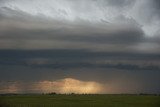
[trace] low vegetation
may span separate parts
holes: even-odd
[[[1,95],[0,98],[0,107],[160,107],[160,96],[156,95],[81,95],[73,94],[65,95],[61,95],[53,93],[45,95],[32,94],[20,95]]]

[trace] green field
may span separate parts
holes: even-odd
[[[3,96],[0,96],[0,107],[160,107],[160,96],[148,95],[7,95]]]

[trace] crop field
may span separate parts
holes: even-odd
[[[0,98],[0,107],[160,107],[160,96],[148,95],[78,95],[74,94],[76,95],[1,95]]]

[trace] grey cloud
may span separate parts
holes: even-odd
[[[145,38],[144,34],[140,27],[133,21],[126,22],[129,24],[110,25],[102,24],[97,24],[96,26],[92,26],[92,24],[87,22],[81,21],[83,22],[75,24],[67,23],[61,23],[57,21],[53,22],[51,21],[47,22],[39,20],[35,21],[31,21],[25,20],[18,21],[15,19],[14,21],[9,19],[8,20],[4,19],[1,23],[1,29],[2,27],[0,37],[1,39],[0,44],[1,42],[1,49],[8,48],[19,49],[17,48],[26,49],[33,49],[31,48],[38,49],[44,49],[65,48],[73,48],[71,49],[78,48],[94,50],[100,50],[98,49],[105,51],[113,51],[113,48],[115,51],[119,51],[120,47],[124,47],[120,49],[122,50],[120,51],[131,51],[136,50],[131,46],[135,46],[141,43],[154,43],[159,44],[159,40],[158,38],[154,39],[156,37],[149,38]],[[132,22],[136,24],[133,26]],[[155,49],[157,49],[156,46]],[[6,22],[8,21],[9,23]],[[114,48],[111,47],[113,46]]]
[[[145,14],[148,15],[146,14],[151,15],[148,17],[152,19],[149,20],[156,20],[156,18],[158,18],[160,19],[159,13],[160,11],[160,2],[158,0],[154,0],[152,1],[148,1],[148,4],[147,2],[148,6],[146,4],[146,7],[145,7],[147,10]],[[146,8],[149,7],[148,9]],[[147,13],[147,11],[148,11],[148,12]],[[157,19],[157,20],[158,20],[159,19]]]
[[[136,0],[104,0],[106,1],[102,0],[94,1],[96,0],[82,1],[63,1],[63,0],[58,3],[64,2],[65,6],[62,6],[65,8],[58,7],[56,6],[60,6],[57,3],[59,2],[55,2],[56,5],[53,5],[56,7],[53,7],[49,6],[48,8],[45,6],[50,2],[54,2],[52,1],[47,0],[43,10],[48,9],[49,13],[47,13],[47,15],[45,11],[39,12],[38,10],[40,9],[35,8],[39,6],[38,4],[42,4],[42,2],[41,1],[37,1],[35,0],[37,3],[35,7],[32,7],[32,4],[31,7],[28,9],[31,9],[31,13],[35,11],[35,13],[38,12],[36,15],[34,15],[30,14],[33,17],[40,18],[47,18],[48,20],[48,14],[53,14],[52,19],[67,21],[81,20],[94,21],[108,22],[112,22],[111,20],[120,15],[124,15],[126,17],[132,17],[136,22],[144,27],[145,33],[149,34],[153,34],[152,33],[148,33],[148,27],[151,28],[153,26],[156,30],[158,25],[156,26],[153,24],[160,19],[155,19],[158,17],[159,13],[158,4],[156,0],[151,1],[149,0],[144,0],[140,1]],[[10,11],[9,14],[15,16],[14,14],[22,16],[25,14],[27,14],[29,15],[29,11],[27,10],[29,1],[25,6],[27,8],[23,8],[21,6],[24,1],[14,3],[17,5],[15,5],[13,4],[8,1],[11,5],[15,6],[15,9],[12,8],[7,5],[4,5],[3,9],[8,10],[10,9],[11,13]],[[125,8],[121,10],[120,12],[118,7],[122,7],[124,6],[128,6],[128,8]],[[157,30],[154,31],[153,27],[151,30],[151,32],[155,33]],[[112,6],[111,7],[114,5],[116,6],[112,8],[108,8],[108,6]],[[13,10],[19,11],[17,13],[13,12]],[[9,11],[5,12],[3,13],[5,14],[9,13],[7,12]],[[149,27],[148,23],[149,24],[151,24],[151,27]],[[53,10],[57,9],[55,13]],[[131,8],[130,5],[130,4],[133,4]],[[54,13],[50,13],[52,10],[53,12]],[[121,19],[118,20],[121,21]],[[64,14],[65,12],[65,16]]]
[[[159,92],[160,58],[160,32],[159,28],[160,24],[159,9],[159,0],[44,0],[0,0],[0,81],[7,81],[11,80],[16,81],[28,81],[28,82],[48,80],[57,80],[67,78],[75,78],[80,80],[93,81],[93,80],[101,83],[110,84],[110,87],[115,89],[113,93],[120,92]],[[130,87],[127,91],[126,87]],[[24,84],[25,86],[30,84]],[[4,86],[0,86],[1,89]]]
[[[138,8],[143,14],[135,13],[138,16],[134,17],[127,16],[123,13],[127,12],[127,10],[121,12],[117,15],[113,17],[112,22],[107,22],[107,20],[101,16],[96,16],[95,19],[100,19],[99,22],[92,22],[87,19],[83,19],[81,15],[73,21],[69,21],[66,19],[60,21],[55,19],[45,17],[44,14],[40,13],[35,16],[27,13],[19,9],[18,10],[10,8],[6,6],[2,7],[0,13],[1,16],[0,21],[0,32],[1,30],[0,39],[1,37],[0,43],[2,49],[9,48],[26,48],[30,49],[34,47],[39,49],[41,48],[45,49],[58,48],[81,48],[95,50],[101,50],[105,51],[106,50],[110,51],[115,50],[119,51],[120,48],[124,46],[123,51],[135,51],[135,50],[147,52],[160,49],[157,47],[146,50],[142,49],[136,49],[139,44],[152,43],[159,45],[159,39],[156,37],[146,38],[146,31],[151,32],[158,28],[152,24],[153,26],[151,30],[147,30],[144,25],[140,25],[146,23],[150,22],[147,20],[152,20],[152,16],[154,17],[155,15],[151,15],[152,13],[156,14],[158,12],[151,12],[158,9],[153,9],[153,2],[146,1],[142,1],[142,6],[149,9],[148,13],[143,9]],[[110,2],[115,5],[125,5],[130,5],[131,0],[121,0],[117,2],[113,1],[93,1],[89,1],[92,5],[89,10],[93,13],[93,7],[101,7],[98,3],[106,5],[106,4],[101,2]],[[83,6],[78,7],[80,12],[84,13],[85,18],[89,18],[95,15],[83,12],[86,7],[87,1],[80,1],[86,6],[83,8]],[[70,14],[68,10],[63,9],[59,8],[62,13],[66,13],[65,17],[70,17]],[[106,11],[102,9],[96,11],[99,13],[105,14]],[[76,3],[71,1],[70,1],[72,8],[76,7]],[[132,6],[136,7],[138,1]],[[144,22],[140,23],[139,19]],[[114,9],[118,10],[115,6]],[[135,14],[132,10],[131,13]],[[142,48],[148,48],[143,46]],[[157,53],[159,51],[153,51]],[[129,12],[132,8],[128,10]],[[146,19],[150,17],[151,19]],[[75,10],[75,12],[79,10]],[[155,35],[159,35],[158,33]],[[131,1],[134,2],[136,1]]]
[[[27,51],[23,50],[24,51],[16,50],[1,50],[0,58],[1,58],[0,62],[1,66],[4,65],[4,66],[8,65],[15,66],[23,66],[37,68],[41,68],[60,69],[64,70],[62,69],[85,68],[108,68],[132,70],[160,70],[160,68],[158,67],[160,63],[158,62],[160,59],[158,58],[160,58],[158,54],[154,55],[155,54],[150,54],[128,53],[100,52],[92,52],[84,50],[34,50],[36,51],[30,50]],[[149,64],[144,62],[143,60],[148,60]],[[130,62],[126,60],[133,60],[136,62]]]
[[[160,25],[159,8],[159,3],[155,0],[140,0],[142,1],[137,0],[135,4],[132,9],[129,10],[128,14],[132,17],[141,25],[142,25],[142,28],[146,35],[152,37],[158,34],[156,33],[159,31],[160,31],[159,27]]]
[[[126,92],[133,93],[137,92],[159,93],[159,73],[160,58],[159,54],[143,54],[130,52],[130,53],[106,52],[96,52],[85,50],[65,49],[63,50],[57,49],[59,50],[0,50],[0,70],[1,68],[0,75],[0,89],[6,88],[7,84],[5,81],[19,81],[27,83],[23,85],[26,88],[20,91],[24,92],[30,84],[28,83],[35,81],[46,81],[50,80],[52,81],[67,78],[74,78],[86,81],[94,81],[99,82],[105,84],[110,84],[109,88],[116,88],[113,93],[119,93]],[[123,88],[129,86],[133,88],[128,88]],[[31,89],[29,92],[33,92]],[[13,82],[9,82],[13,84]]]
[[[143,32],[139,26],[134,22],[129,21],[125,24],[114,25],[110,24],[98,24],[94,25],[88,22],[81,21],[81,23],[74,24],[68,23],[61,23],[57,21],[51,21],[47,22],[39,21],[33,22],[34,20],[32,21],[24,20],[20,21],[14,20],[7,19],[9,20],[4,19],[5,20],[1,21],[1,26],[2,27],[1,32],[1,39],[7,39],[12,40],[16,39],[20,40],[31,39],[29,40],[36,39],[46,39],[52,40],[50,39],[57,40],[63,40],[72,42],[73,41],[87,42],[98,43],[104,43],[108,44],[112,43],[121,44],[127,44],[134,43],[142,41],[143,37]],[[6,22],[10,21],[10,23],[9,24]],[[134,23],[134,27],[133,24],[130,23]],[[16,28],[13,27],[17,26],[16,27]]]
[[[121,7],[126,6],[133,4],[136,0],[108,0],[105,2],[108,2],[108,5]]]
[[[65,28],[60,29],[46,30],[29,30],[19,29],[15,29],[15,31],[5,32],[1,34],[1,39],[9,39],[14,41],[14,39],[23,40],[30,40],[37,39],[39,40],[44,39],[49,40],[47,39],[54,40],[61,40],[73,42],[73,41],[76,42],[76,41],[83,42],[99,43],[108,44],[130,44],[140,42],[144,40],[143,33],[140,29],[134,28],[126,28],[128,27],[121,29],[112,29],[112,31],[108,31],[104,29],[97,29],[93,27],[87,27],[83,26],[86,28],[76,28],[78,26],[71,26],[75,28],[72,29]]]
[[[157,8],[157,10],[160,9],[160,1],[158,0],[153,0],[154,4]]]

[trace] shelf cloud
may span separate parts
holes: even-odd
[[[54,78],[54,81],[67,78],[75,78],[75,82],[91,81],[106,85],[108,80],[111,88],[115,83],[115,93],[120,91],[124,92],[125,89],[121,90],[121,87],[125,87],[129,84],[132,84],[133,92],[136,90],[148,92],[158,92],[160,87],[158,83],[159,79],[158,75],[160,70],[159,66],[160,64],[160,4],[159,0],[75,0],[8,0],[0,0],[0,75],[0,81],[5,81],[9,80],[18,81],[51,81],[51,78]]]

